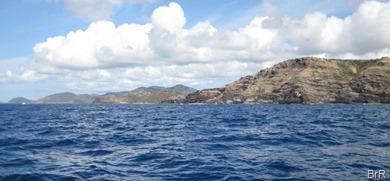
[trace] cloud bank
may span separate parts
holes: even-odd
[[[186,23],[185,13],[179,4],[171,3],[167,6],[161,6],[152,13],[150,22],[145,24],[124,24],[117,26],[109,21],[103,20],[92,22],[87,29],[70,32],[65,36],[53,37],[44,42],[35,45],[31,65],[23,69],[19,76],[10,71],[0,74],[0,82],[15,81],[38,81],[50,79],[61,81],[68,87],[75,90],[93,90],[97,91],[126,90],[134,87],[148,85],[171,85],[180,83],[198,87],[206,87],[214,82],[226,78],[233,78],[257,72],[261,69],[283,60],[300,56],[317,56],[343,58],[375,58],[390,55],[390,37],[388,33],[390,29],[390,2],[384,3],[369,1],[361,4],[353,14],[344,18],[330,17],[320,11],[308,14],[301,19],[295,19],[276,12],[277,8],[269,4],[264,4],[263,8],[266,13],[256,17],[247,25],[234,31],[223,30],[215,27],[208,21],[201,21],[189,28],[184,28]],[[113,13],[108,7],[108,12],[101,10],[102,14],[95,17],[106,17]],[[66,1],[82,6],[71,0]],[[117,0],[116,3],[122,3],[126,1]],[[115,1],[106,1],[111,3]]]

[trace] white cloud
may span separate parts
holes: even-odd
[[[172,34],[181,31],[186,22],[186,17],[185,19],[183,10],[179,4],[175,3],[170,3],[169,6],[162,6],[157,8],[153,13],[151,17],[152,22],[155,27],[158,28],[169,31]]]
[[[182,8],[176,3],[171,3],[167,6],[157,8],[152,14],[150,23],[142,24],[124,24],[117,26],[109,21],[95,21],[85,30],[79,30],[69,33],[65,36],[52,37],[45,42],[35,44],[33,62],[30,67],[24,68],[18,75],[14,72],[10,74],[0,74],[0,81],[5,81],[11,77],[20,77],[16,80],[37,81],[49,78],[62,82],[71,89],[95,90],[100,91],[125,90],[139,86],[158,85],[168,86],[179,83],[201,87],[206,87],[210,86],[209,82],[217,82],[221,80],[235,78],[256,72],[279,61],[300,56],[313,55],[319,55],[325,57],[354,58],[373,58],[390,55],[390,40],[389,31],[390,3],[382,3],[374,1],[362,3],[354,14],[343,18],[328,16],[320,11],[308,14],[301,19],[296,19],[281,15],[271,3],[263,7],[269,10],[260,16],[255,17],[249,24],[235,31],[222,30],[215,27],[208,21],[201,21],[189,28],[185,28],[186,19]],[[119,1],[113,3],[124,3]]]
[[[34,48],[35,55],[34,53],[35,60],[38,65],[49,65],[53,67],[72,68],[89,68],[106,67],[139,64],[143,64],[145,59],[150,59],[152,55],[152,51],[148,48],[149,38],[147,34],[151,30],[151,25],[126,24],[116,27],[112,22],[106,21],[99,21],[93,23],[84,31],[79,30],[75,32],[71,32],[65,37],[62,36],[50,38],[45,42],[37,44]]]
[[[359,7],[358,11],[349,18],[345,20],[349,37],[352,53],[363,54],[372,52],[381,51],[385,47],[390,47],[390,36],[389,38],[390,23],[389,19],[390,15],[390,2],[386,3],[382,3],[373,1],[369,1],[364,3]]]
[[[385,48],[390,46],[390,38],[388,34],[390,27],[389,19],[390,15],[390,2],[386,3],[382,3],[374,1],[367,1],[359,6],[358,10],[352,15],[342,19],[333,16],[329,17],[319,11],[305,16],[303,20],[293,20],[286,18],[284,24],[290,28],[286,29],[291,32],[284,32],[291,35],[285,35],[293,40],[299,48],[300,52],[311,54],[325,53],[331,55],[340,55],[345,53],[354,54],[359,56],[366,57],[365,54],[371,54],[374,52],[381,52]]]
[[[42,80],[47,78],[47,75],[38,73],[36,70],[29,69],[25,69],[27,70],[24,70],[20,76],[20,79],[24,81],[31,81],[33,82]]]
[[[0,83],[12,82],[12,80],[14,73],[10,70],[8,70],[4,73],[0,73]]]
[[[12,70],[8,70],[4,73],[0,73],[0,83],[9,83],[28,82],[35,82],[43,80],[47,78],[47,75],[45,74],[40,73],[35,70],[31,69],[27,69],[20,71],[16,72]]]
[[[336,17],[328,17],[324,14],[320,12],[316,12],[311,14],[306,15],[303,20],[295,20],[285,19],[284,23],[289,26],[288,31],[285,36],[292,39],[298,46],[300,50],[304,53],[312,53],[327,52],[344,51],[339,47],[343,45],[337,43],[341,37],[342,39],[344,28],[343,20]]]
[[[187,29],[183,28],[185,21],[184,13],[179,4],[174,3],[170,3],[169,6],[159,7],[153,12],[151,24],[123,24],[116,27],[112,22],[106,21],[98,21],[93,23],[85,30],[80,30],[68,33],[68,35],[50,38],[45,42],[36,44],[34,48],[34,66],[42,72],[53,72],[58,71],[58,68],[75,69],[85,69],[144,66],[173,65],[185,65],[195,63],[215,63],[235,60],[249,62],[273,58],[268,52],[272,52],[273,46],[280,46],[276,43],[276,32],[262,27],[262,22],[268,18],[264,17],[257,17],[248,25],[237,31],[219,31],[207,21],[200,22],[191,28]]]

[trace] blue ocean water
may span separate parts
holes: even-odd
[[[219,180],[367,180],[367,170],[390,170],[390,105],[0,105],[0,180]]]

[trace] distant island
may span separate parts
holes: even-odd
[[[114,94],[110,93],[106,94],[100,98],[96,99],[93,103],[106,104],[149,104],[172,103],[176,103],[175,100],[183,100],[188,94],[196,91],[197,90],[180,84],[175,86],[166,88],[157,86],[147,87],[142,87],[135,89],[131,91],[118,93]]]
[[[195,89],[179,84],[172,87],[167,88],[158,86],[144,87],[140,87],[136,89],[130,91],[114,92],[109,92],[102,95],[92,94],[79,94],[79,95],[69,92],[59,93],[43,97],[37,100],[31,100],[21,97],[14,98],[8,101],[7,104],[93,104],[91,103],[100,104],[155,104],[171,102],[173,100],[181,100],[186,98],[184,97],[190,93],[197,91]]]
[[[9,104],[90,104],[95,100],[102,96],[95,94],[82,94],[78,95],[70,92],[66,92],[62,93],[59,93],[47,96],[44,97],[37,100],[30,100],[23,97],[20,97],[14,98],[7,102]]]
[[[366,60],[348,60],[305,57],[284,61],[253,75],[249,75],[227,85],[217,88],[198,90],[182,85],[178,85],[166,88],[157,86],[147,87],[141,87],[130,91],[114,92],[110,92],[102,95],[90,94],[84,94],[78,95],[68,92],[51,95],[34,101],[22,97],[14,98],[7,102],[11,104],[123,104],[173,104],[177,103],[190,104],[291,104],[295,103],[302,104],[345,103],[349,104],[358,103],[390,103],[390,58],[384,57],[380,59]]]

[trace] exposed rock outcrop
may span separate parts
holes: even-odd
[[[311,103],[390,103],[390,58],[385,57],[380,59],[370,60],[346,60],[305,57],[285,61],[277,64],[270,68],[261,71],[254,75],[244,77],[239,80],[219,88],[201,90],[187,95],[185,99],[179,102],[186,103],[234,104],[273,103],[271,104]]]

